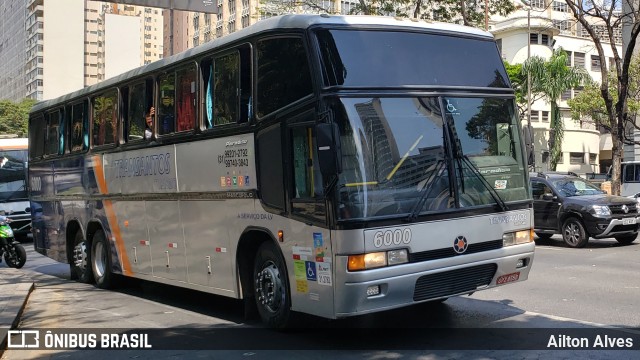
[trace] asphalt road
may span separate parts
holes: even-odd
[[[257,321],[244,321],[242,307],[238,301],[168,286],[139,281],[127,281],[119,291],[106,291],[68,280],[68,265],[58,264],[32,251],[30,244],[26,244],[29,259],[25,268],[36,280],[38,286],[31,296],[20,325],[21,329],[104,328],[171,329],[181,336],[177,341],[197,341],[200,334],[192,329],[244,329],[240,334],[248,343],[261,348],[282,348],[277,351],[239,349],[230,337],[229,350],[207,351],[101,351],[92,353],[92,358],[162,358],[185,357],[243,358],[250,357],[275,359],[292,357],[301,358],[415,359],[466,358],[564,358],[571,357],[606,358],[633,358],[629,351],[551,351],[540,349],[533,351],[488,350],[450,351],[429,343],[433,336],[432,328],[478,329],[487,334],[493,329],[554,329],[558,328],[601,329],[608,327],[640,327],[640,312],[633,308],[640,294],[640,240],[629,246],[620,246],[613,240],[591,241],[585,249],[569,249],[554,237],[549,243],[537,246],[533,268],[528,281],[479,292],[471,296],[453,298],[440,305],[420,305],[382,313],[336,321],[328,321],[311,317],[305,318],[305,323],[320,330],[294,337],[290,334],[273,335]],[[53,358],[85,358],[83,351],[36,351],[12,350],[6,352],[2,359]],[[336,344],[350,335],[367,334],[355,343],[355,349],[347,349]],[[405,348],[394,351],[368,350],[397,344],[400,336]],[[460,340],[460,349],[480,332],[473,330]],[[639,338],[638,331],[624,329]],[[185,333],[180,333],[180,328],[191,329]],[[304,351],[305,346],[316,351]],[[389,336],[394,342],[385,342]]]

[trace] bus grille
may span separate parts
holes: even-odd
[[[449,296],[474,291],[481,286],[489,285],[493,278],[497,269],[497,264],[486,264],[449,271],[422,276],[417,280],[413,298],[414,301],[419,301]]]
[[[413,253],[409,254],[409,262],[417,262],[433,260],[452,257],[460,255],[483,252],[486,251],[500,249],[503,245],[503,240],[494,240],[496,241],[491,241],[469,244],[467,250],[462,254],[457,254],[452,247]]]

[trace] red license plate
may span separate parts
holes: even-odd
[[[497,281],[496,279],[496,284],[498,285],[516,281],[519,279],[520,273],[521,272],[517,272],[515,273],[508,274],[498,277]]]

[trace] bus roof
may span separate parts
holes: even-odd
[[[429,22],[422,20],[377,16],[353,15],[318,15],[294,14],[274,17],[262,20],[253,25],[223,37],[215,39],[199,46],[126,72],[89,87],[67,94],[57,98],[40,102],[32,108],[32,112],[40,111],[61,102],[65,102],[101,89],[106,88],[125,80],[135,78],[148,72],[156,71],[164,67],[207,51],[227,45],[256,34],[276,29],[306,29],[313,26],[321,25],[377,27],[401,27],[442,32],[467,36],[474,36],[493,40],[493,34],[476,28],[448,23]]]
[[[27,150],[28,148],[28,138],[0,138],[0,151],[13,150]]]

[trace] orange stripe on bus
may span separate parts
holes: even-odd
[[[108,222],[112,233],[114,237],[117,250],[121,257],[124,275],[129,275],[133,274],[124,243],[121,234],[116,215],[110,200],[104,200],[103,203]],[[99,155],[93,156],[93,165],[97,183],[101,194],[108,194],[106,179],[104,175],[101,158]]]

